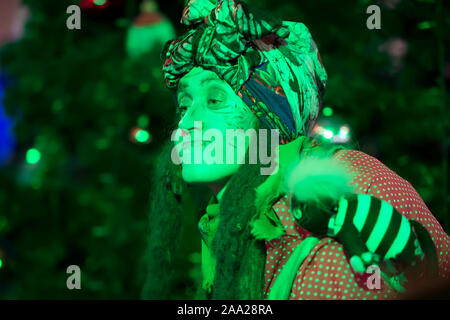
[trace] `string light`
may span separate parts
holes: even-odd
[[[328,126],[316,125],[313,130],[314,134],[318,136],[320,135],[334,143],[345,143],[349,141],[350,141],[350,129],[348,125],[343,125],[338,128],[338,129],[334,126],[331,124],[326,125]],[[335,130],[339,130],[337,134],[334,133]]]

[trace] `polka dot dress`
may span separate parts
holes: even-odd
[[[430,212],[421,198],[409,182],[403,179],[375,158],[357,150],[340,150],[333,156],[354,175],[353,185],[355,193],[368,194],[388,202],[407,218],[417,220],[428,230],[436,246],[439,260],[439,270],[441,278],[448,278],[450,239],[434,216]],[[340,300],[351,299],[394,299],[399,295],[382,279],[380,289],[372,289],[367,286],[370,273],[355,273],[350,265],[343,246],[329,236],[321,239],[311,251],[303,262],[296,275],[291,291],[290,299],[336,299]],[[271,288],[293,251],[302,240],[311,235],[295,222],[289,208],[289,199],[286,195],[272,207],[286,231],[282,237],[266,242],[267,256],[265,271],[265,278],[264,297],[267,298]]]

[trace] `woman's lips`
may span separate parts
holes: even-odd
[[[193,141],[186,141],[182,143],[183,147],[186,146],[190,145],[194,146],[199,145],[197,146],[201,146],[206,142],[202,140],[195,140]]]

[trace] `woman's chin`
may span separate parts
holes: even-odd
[[[236,172],[239,166],[233,165],[191,165],[183,165],[182,172],[182,177],[185,182],[190,183],[209,183],[216,182],[220,181]]]

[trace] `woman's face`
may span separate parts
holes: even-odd
[[[180,80],[177,95],[177,101],[182,115],[177,129],[181,129],[183,138],[175,141],[176,151],[182,160],[182,175],[184,180],[189,183],[198,182],[217,182],[235,173],[244,159],[243,156],[248,147],[250,140],[245,137],[244,131],[254,127],[257,119],[240,98],[227,83],[219,78],[214,72],[197,67],[193,69]],[[232,132],[241,138],[231,138],[229,129],[243,129]],[[190,161],[186,161],[189,157]]]

